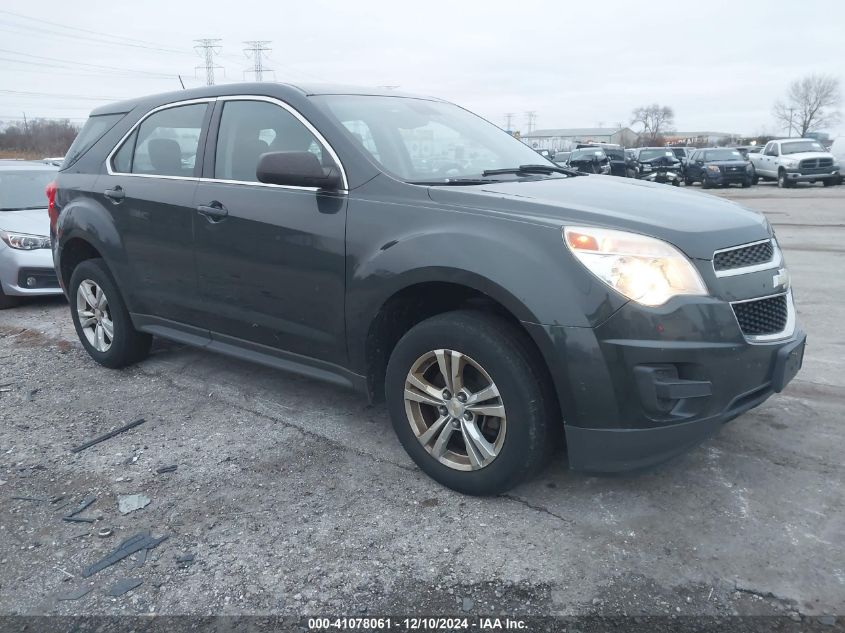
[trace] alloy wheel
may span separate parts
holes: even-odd
[[[488,373],[478,362],[466,355],[453,350],[439,349],[425,353],[415,361],[406,377],[404,397],[405,409],[409,423],[418,440],[430,455],[449,468],[465,471],[478,470],[489,465],[500,454],[506,434],[506,412],[499,390]]]
[[[76,295],[76,308],[81,330],[90,345],[97,351],[103,353],[108,351],[113,343],[114,335],[114,327],[107,297],[101,287],[95,282],[89,279],[84,279],[79,285]]]

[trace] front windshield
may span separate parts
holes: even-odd
[[[48,170],[37,170],[27,171],[15,169],[13,170],[0,170],[0,211],[47,208],[47,200],[45,192],[46,185],[50,183],[55,177],[54,171]]]
[[[578,161],[591,160],[602,161],[607,157],[603,149],[581,149],[573,151],[569,159],[571,161]]]
[[[674,158],[674,154],[672,150],[658,149],[645,149],[640,151],[639,160],[651,160],[656,158],[665,156],[667,157]]]
[[[825,151],[822,145],[815,141],[795,141],[793,142],[781,143],[781,154],[791,154],[805,152],[823,152]]]
[[[516,168],[522,165],[547,165],[551,168],[558,167],[536,151],[489,122],[453,104],[416,98],[360,95],[323,95],[315,98],[344,128],[355,143],[366,152],[387,172],[405,181],[445,181],[449,179],[480,178],[486,170]]]
[[[718,150],[708,151],[704,153],[704,161],[721,161],[740,160],[744,160],[742,154],[737,150],[724,149]]]

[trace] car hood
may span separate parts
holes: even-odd
[[[705,161],[705,164],[710,165],[715,165],[729,167],[744,167],[749,163],[744,160],[712,160],[710,161]]]
[[[800,152],[802,153],[789,154],[785,154],[780,157],[782,159],[801,160],[805,159],[828,158],[835,158],[832,153],[822,152]]]
[[[501,214],[526,221],[539,222],[557,227],[569,224],[590,225],[632,231],[668,241],[693,258],[711,259],[715,250],[767,238],[771,235],[769,225],[764,216],[725,199],[710,195],[638,180],[608,176],[581,176],[562,179],[526,180],[462,187],[431,187],[428,194],[436,202]]]
[[[45,236],[49,235],[49,217],[46,208],[42,209],[31,209],[16,211],[0,211],[0,230]]]
[[[672,158],[665,156],[660,156],[650,159],[643,159],[638,161],[643,164],[658,165],[665,165],[670,166],[679,164],[681,162],[676,158]]]

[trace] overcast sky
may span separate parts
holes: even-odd
[[[44,0],[33,3],[3,3],[0,13],[0,120],[26,115],[84,119],[90,109],[108,101],[179,88],[178,73],[189,87],[204,84],[204,72],[193,68],[202,62],[192,47],[194,38],[222,38],[217,82],[241,81],[250,65],[243,52],[243,40],[272,40],[272,51],[266,61],[278,81],[400,86],[402,91],[434,95],[454,101],[503,126],[506,112],[514,112],[514,129],[526,130],[526,111],[537,111],[537,128],[608,126],[628,122],[633,107],[654,102],[674,107],[677,131],[712,131],[750,134],[781,133],[771,116],[772,103],[783,94],[789,81],[811,72],[834,74],[845,88],[845,2],[838,0],[767,1],[709,0],[705,3],[630,1],[473,2],[457,0],[406,3],[389,0],[265,2],[241,0],[216,10],[214,3],[189,0],[148,0],[137,2]],[[845,134],[843,123],[831,132]]]

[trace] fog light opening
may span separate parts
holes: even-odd
[[[28,288],[33,288],[37,287],[37,281],[36,277],[32,276],[28,276],[25,283]]]

